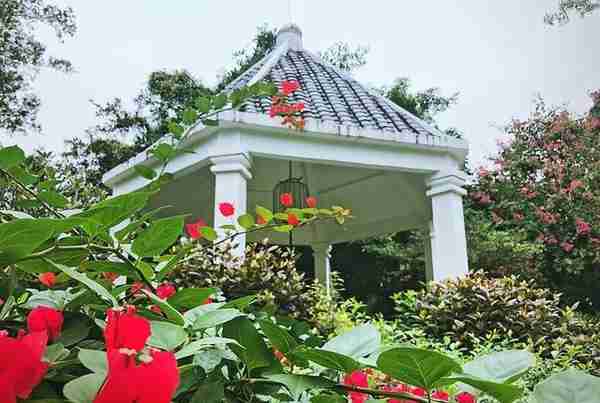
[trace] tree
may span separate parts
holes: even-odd
[[[37,115],[40,105],[40,99],[32,90],[31,85],[38,71],[45,67],[61,71],[68,72],[72,70],[71,62],[56,58],[47,54],[46,46],[36,38],[36,30],[39,25],[46,25],[53,29],[57,37],[62,40],[66,37],[75,35],[76,27],[72,8],[62,8],[49,4],[44,0],[2,0],[0,4],[0,128],[10,132],[23,132],[29,129],[39,130],[40,126],[37,121]]]
[[[585,17],[600,8],[600,2],[596,0],[560,0],[557,12],[548,13],[545,17],[545,22],[550,25],[561,24],[569,22],[571,14],[577,14],[581,17]]]
[[[369,52],[369,48],[364,46],[359,46],[352,48],[349,44],[342,42],[337,42],[324,51],[319,53],[320,57],[326,62],[335,66],[341,70],[350,73],[368,63],[366,57]]]

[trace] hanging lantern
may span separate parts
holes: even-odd
[[[306,208],[306,200],[310,195],[308,186],[303,181],[301,177],[292,177],[292,164],[290,160],[289,165],[289,176],[288,178],[277,183],[273,191],[273,211],[276,213],[284,212],[288,208],[296,208],[301,209]],[[293,197],[293,202],[292,206],[286,207],[281,204],[281,196],[287,193]]]

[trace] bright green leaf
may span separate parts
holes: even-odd
[[[336,384],[332,381],[324,377],[304,375],[280,374],[266,375],[265,378],[277,383],[284,385],[290,392],[295,399],[300,398],[301,394],[307,391],[333,388]]]
[[[172,305],[177,308],[187,309],[191,309],[196,307],[205,303],[207,299],[217,292],[217,290],[213,288],[184,288],[179,291],[174,295],[167,300]]]
[[[184,216],[176,216],[155,221],[147,228],[137,236],[132,245],[132,252],[140,257],[151,257],[160,255],[178,239],[182,232],[184,221]]]
[[[376,327],[370,324],[364,324],[366,325],[357,326],[350,330],[328,341],[322,348],[324,350],[331,351],[357,359],[364,357],[378,351],[381,345],[381,337]]]
[[[256,209],[256,214],[262,217],[266,223],[268,223],[272,221],[274,216],[272,211],[268,209],[261,206],[257,205],[255,211]]]
[[[238,219],[238,222],[241,227],[247,230],[253,227],[255,223],[254,217],[252,215],[248,214],[243,214],[245,215],[241,215]]]
[[[195,123],[197,119],[197,115],[198,116],[196,111],[192,109],[186,109],[183,113],[183,120],[187,125],[191,125]]]
[[[236,309],[219,309],[213,311],[207,312],[196,319],[193,326],[197,330],[210,328],[221,325],[230,321],[240,316],[245,315]]]
[[[147,290],[143,289],[141,291],[157,305],[161,308],[162,312],[166,315],[168,319],[178,325],[184,326],[186,322],[182,314],[176,309],[172,306],[166,301],[160,298],[153,293]]]
[[[361,364],[352,358],[341,354],[320,349],[306,348],[301,349],[293,352],[292,355],[315,363],[323,367],[332,369],[346,373],[350,373],[361,368]]]
[[[208,113],[211,109],[211,99],[208,97],[199,97],[196,101],[195,103],[197,108],[200,113],[204,114]]]
[[[258,332],[251,321],[246,317],[238,317],[226,324],[223,329],[223,336],[229,338],[236,340],[243,348],[234,345],[230,346],[231,350],[246,364],[250,371],[255,369],[268,367],[280,370],[281,366],[265,343],[262,337]]]
[[[16,145],[14,146],[5,147],[0,149],[0,168],[4,169],[8,169],[12,167],[16,166],[23,162],[26,158],[24,151]]]
[[[157,174],[156,173],[153,169],[143,165],[139,164],[134,167],[135,172],[141,176],[146,179],[151,180],[155,178]]]
[[[501,403],[511,403],[520,398],[523,394],[522,390],[518,387],[510,384],[498,383],[478,378],[465,374],[459,374],[444,378],[440,380],[440,384],[445,385],[455,382],[459,382],[467,384],[488,395],[493,397]]]
[[[216,232],[213,228],[206,226],[208,227],[202,227],[200,230],[204,238],[209,241],[215,241],[218,237],[217,233]]]
[[[52,263],[53,266],[75,280],[80,282],[89,288],[96,293],[102,298],[112,303],[114,307],[118,307],[118,303],[109,291],[98,283],[93,280],[89,278],[84,274],[79,272],[72,268],[49,261],[47,261]]]

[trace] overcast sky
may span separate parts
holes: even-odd
[[[585,19],[576,18],[565,27],[544,26],[543,17],[559,0],[372,0],[368,1],[314,0],[292,0],[292,19],[303,29],[305,48],[319,52],[337,41],[370,46],[368,64],[354,74],[359,80],[368,85],[390,84],[396,77],[410,77],[418,90],[437,85],[447,95],[460,91],[459,103],[440,118],[441,127],[452,126],[462,129],[471,145],[471,159],[477,163],[496,150],[496,139],[503,135],[497,127],[516,117],[525,118],[531,111],[533,98],[539,93],[551,104],[568,104],[572,110],[581,113],[591,107],[587,92],[600,86],[600,12]],[[231,63],[233,50],[249,45],[257,26],[266,23],[275,28],[289,22],[288,0],[102,0],[63,0],[56,3],[74,7],[79,29],[77,36],[59,47],[45,31],[52,53],[72,60],[77,72],[71,75],[49,72],[41,73],[35,86],[43,101],[40,117],[43,134],[12,138],[30,150],[39,146],[55,151],[61,150],[64,139],[80,135],[96,122],[90,99],[102,102],[114,97],[130,100],[140,90],[151,71],[163,69],[186,69],[212,86],[223,68]]]

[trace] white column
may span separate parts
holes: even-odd
[[[331,274],[330,260],[331,246],[330,244],[314,244],[312,246],[314,263],[315,277],[321,284],[325,286],[329,293],[332,285]]]
[[[450,278],[454,278],[468,274],[468,261],[462,197],[468,192],[462,187],[466,184],[464,174],[457,172],[450,173],[439,173],[429,179],[427,195],[431,200],[432,214],[432,220],[430,233],[431,243],[431,276],[429,280],[438,281]]]
[[[211,158],[212,165],[209,170],[215,175],[214,222],[214,227],[217,231],[221,240],[225,235],[225,231],[219,229],[220,225],[235,224],[238,217],[246,213],[247,209],[247,181],[252,178],[250,170],[251,166],[251,162],[249,157],[243,154],[230,155]],[[235,238],[234,243],[235,247],[234,252],[237,256],[243,257],[245,248],[245,234]],[[220,213],[219,204],[224,202],[233,204],[235,210],[235,214],[229,217],[225,217]]]

